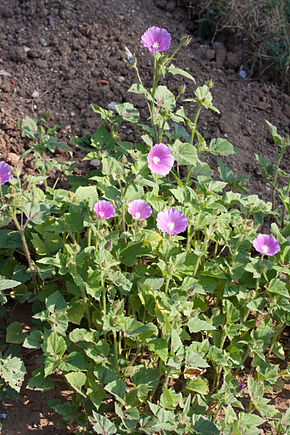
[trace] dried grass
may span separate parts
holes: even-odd
[[[186,7],[190,18],[206,20],[206,16],[211,12],[211,20],[214,20],[214,31],[212,35],[212,39],[222,32],[229,33],[239,39],[248,39],[251,48],[252,54],[253,69],[258,67],[261,73],[272,71],[273,75],[280,79],[285,87],[289,86],[289,74],[290,52],[289,40],[290,28],[289,20],[290,10],[290,0],[209,0],[205,1],[201,0],[178,0],[178,4]]]

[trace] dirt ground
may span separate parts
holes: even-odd
[[[185,10],[177,8],[172,0],[1,0],[0,5],[0,159],[13,165],[17,164],[19,157],[29,146],[29,142],[21,137],[21,132],[16,127],[18,121],[26,116],[39,118],[49,109],[50,114],[49,125],[65,124],[60,137],[63,142],[71,145],[70,137],[93,133],[100,124],[100,120],[90,107],[91,103],[106,107],[111,102],[131,101],[139,108],[144,120],[148,115],[144,100],[126,92],[136,79],[134,71],[128,68],[124,61],[124,46],[128,47],[136,55],[140,72],[145,84],[149,86],[152,79],[152,57],[140,43],[140,37],[149,26],[165,27],[172,34],[172,49],[176,48],[181,37],[191,33],[193,37],[192,43],[178,53],[175,64],[189,71],[196,79],[197,85],[203,85],[207,80],[213,79],[213,103],[220,110],[220,114],[208,111],[201,112],[199,127],[201,134],[207,139],[225,136],[235,147],[239,154],[222,160],[238,175],[252,175],[248,185],[250,192],[258,194],[268,200],[270,196],[254,154],[260,154],[274,162],[274,144],[265,119],[275,125],[282,136],[290,133],[290,97],[276,85],[251,77],[247,56],[238,45],[232,45],[230,41],[205,42],[195,36],[193,23],[188,18]],[[3,421],[3,435],[54,434],[66,433],[54,427],[55,419],[47,405],[47,395],[28,391],[23,391],[18,404],[0,404],[0,412],[7,412],[7,419]],[[182,83],[180,76],[167,76],[166,84],[175,94]],[[125,126],[122,133],[124,139],[133,141],[140,140],[129,126]],[[195,87],[191,82],[185,79],[187,86],[184,98],[192,98]],[[89,162],[79,162],[76,174],[89,170]],[[31,161],[28,157],[24,162],[24,171],[32,172]],[[83,155],[77,148],[74,154],[74,160],[80,161]],[[62,161],[69,156],[61,151],[55,155]],[[282,162],[281,168],[289,168],[289,155]],[[193,118],[195,108],[185,103],[188,112]],[[288,408],[285,399],[281,399],[277,407]],[[238,73],[242,70],[246,75],[245,79]]]

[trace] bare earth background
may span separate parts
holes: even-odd
[[[193,42],[179,52],[175,64],[189,71],[195,77],[198,87],[212,78],[214,85],[212,91],[214,105],[221,111],[220,115],[209,111],[201,113],[199,127],[201,133],[206,139],[226,137],[235,147],[239,154],[222,160],[238,175],[249,174],[251,178],[248,184],[249,192],[259,194],[264,200],[269,200],[270,196],[254,154],[261,154],[274,163],[274,149],[272,137],[265,123],[265,119],[276,125],[280,135],[290,134],[290,97],[272,83],[250,78],[247,56],[238,45],[232,46],[230,41],[205,42],[195,37],[193,23],[189,21],[185,10],[176,7],[174,1],[155,0],[0,0],[0,159],[16,166],[21,155],[31,144],[16,127],[18,121],[26,116],[37,118],[49,110],[50,114],[49,125],[64,123],[64,127],[59,136],[63,142],[71,145],[70,136],[81,136],[95,131],[101,122],[90,107],[91,102],[106,108],[111,101],[119,102],[130,101],[141,111],[144,120],[148,116],[144,99],[128,94],[127,90],[136,79],[133,71],[124,64],[124,46],[128,47],[137,57],[139,69],[145,84],[149,87],[152,79],[152,57],[140,43],[140,37],[149,26],[165,27],[172,34],[172,49],[176,48],[181,37],[193,32]],[[8,418],[3,421],[3,435],[68,434],[65,430],[58,429],[56,417],[47,405],[47,399],[58,396],[58,392],[54,391],[43,394],[23,389],[18,402],[6,402],[0,405],[0,412],[6,412]],[[86,173],[90,168],[89,162],[81,162],[83,154],[76,148],[73,159],[79,162],[75,170],[76,174]],[[287,390],[272,396],[274,404],[282,411],[288,408]],[[175,93],[183,82],[177,76],[167,76],[166,85]],[[30,313],[21,309],[13,313],[13,318],[29,325]],[[128,125],[121,131],[124,139],[134,141],[140,140]],[[35,367],[36,355],[27,353],[24,357],[28,372]],[[33,173],[30,156],[24,159],[23,172]],[[195,88],[188,80],[185,98],[192,97]],[[63,150],[55,155],[62,162],[70,156]],[[282,162],[282,169],[289,168],[289,153]],[[186,103],[187,112],[193,117],[195,108]],[[243,79],[238,73],[241,67],[248,75]]]

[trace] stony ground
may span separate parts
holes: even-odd
[[[225,136],[235,147],[238,154],[223,160],[234,170],[236,175],[250,174],[251,178],[248,184],[251,193],[256,193],[269,200],[269,194],[254,154],[261,154],[274,163],[274,146],[264,119],[276,125],[280,134],[285,135],[290,133],[290,97],[275,85],[250,76],[247,55],[237,46],[232,46],[230,41],[205,42],[194,36],[194,24],[187,19],[187,11],[177,8],[174,1],[158,0],[9,0],[0,2],[0,159],[16,166],[20,155],[32,144],[22,137],[17,125],[18,121],[26,116],[39,118],[48,110],[50,114],[49,125],[64,123],[60,138],[64,143],[71,144],[70,137],[93,133],[100,124],[100,120],[90,107],[91,102],[106,108],[111,101],[122,102],[130,100],[139,108],[144,117],[148,116],[144,100],[127,94],[127,90],[136,79],[133,72],[123,62],[125,45],[136,54],[140,71],[145,84],[150,85],[152,68],[152,57],[140,43],[140,38],[146,29],[154,25],[165,28],[172,34],[172,49],[176,48],[181,37],[189,33],[193,34],[192,43],[179,52],[175,64],[188,70],[196,79],[197,85],[202,85],[212,78],[214,85],[212,91],[215,105],[220,111],[220,115],[209,111],[201,113],[199,129],[206,139]],[[24,390],[18,404],[6,404],[7,419],[4,423],[3,435],[65,433],[55,428],[53,418],[46,403],[46,396]],[[175,93],[182,82],[175,75],[165,80],[168,87]],[[123,139],[135,141],[140,140],[128,126],[122,132]],[[80,162],[75,170],[76,174],[83,173],[90,169],[88,162]],[[192,98],[195,87],[188,81],[184,98]],[[28,156],[24,161],[23,172],[33,172],[31,160]],[[56,158],[63,160],[69,157],[65,152],[58,152]],[[83,153],[75,149],[74,160],[80,161]],[[289,154],[282,163],[282,168],[289,168]],[[187,105],[187,110],[193,118],[195,108]],[[285,399],[277,397],[276,404],[283,406]],[[33,361],[27,356],[28,362]]]

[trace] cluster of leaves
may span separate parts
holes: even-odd
[[[197,106],[197,113],[193,122],[187,115],[185,105],[177,107],[177,99],[165,85],[158,85],[158,79],[168,71],[194,81],[190,74],[169,64],[169,57],[155,55],[155,81],[152,89],[146,89],[140,81],[131,87],[130,92],[144,95],[148,102],[153,125],[141,124],[138,110],[130,103],[118,104],[113,111],[93,106],[108,129],[101,125],[94,134],[73,141],[88,152],[85,159],[99,159],[99,168],[84,177],[69,177],[70,191],[45,185],[39,186],[48,176],[43,174],[22,180],[19,175],[2,187],[1,230],[1,308],[12,298],[19,303],[30,303],[33,314],[30,332],[24,332],[21,323],[13,322],[8,325],[0,363],[1,383],[18,392],[25,370],[17,346],[42,352],[37,366],[28,382],[28,387],[44,392],[54,388],[60,376],[73,390],[71,401],[64,403],[54,399],[50,404],[62,417],[65,424],[81,433],[116,434],[162,433],[183,434],[259,434],[258,426],[268,421],[280,435],[289,429],[289,414],[282,416],[264,396],[264,391],[272,392],[282,389],[287,375],[269,357],[273,355],[282,362],[286,357],[279,339],[289,319],[289,285],[287,278],[290,250],[286,240],[289,233],[289,209],[283,216],[256,195],[249,195],[243,184],[247,177],[237,177],[219,160],[220,181],[213,178],[214,171],[202,159],[205,155],[226,156],[235,152],[234,147],[222,138],[213,139],[208,145],[197,129],[197,120],[201,108],[213,110],[210,82],[196,89],[194,97],[183,101]],[[177,164],[169,176],[157,178],[147,167],[148,151],[155,142],[164,140],[169,145]],[[267,216],[275,219],[270,230],[280,244],[280,253],[265,260],[252,251],[252,242]],[[157,230],[155,217],[159,211],[173,206],[181,210],[188,219],[187,231],[179,235],[170,236]],[[128,202],[143,198],[154,210],[146,221],[135,222],[127,212]],[[101,198],[115,204],[116,216],[108,221],[98,219],[91,208]],[[118,131],[123,122],[130,122],[142,132],[141,141],[134,144],[120,140]],[[27,119],[22,126],[28,138],[40,131],[34,120]],[[11,220],[16,228],[7,227]]]

